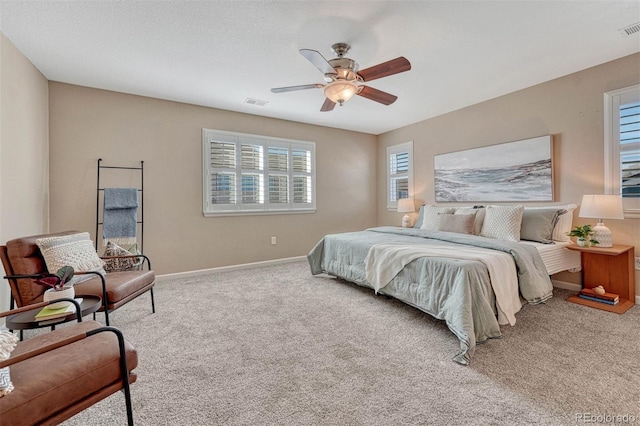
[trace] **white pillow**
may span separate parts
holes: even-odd
[[[540,209],[546,209],[553,208],[566,210],[567,212],[559,216],[558,220],[554,228],[552,235],[552,240],[560,242],[567,242],[571,241],[570,237],[566,234],[572,230],[573,211],[577,208],[577,204],[569,204],[565,205],[553,205],[529,207],[524,208],[533,210]]]
[[[104,262],[97,254],[88,232],[74,234],[48,237],[36,239],[36,243],[40,250],[49,273],[55,273],[63,266],[72,266],[76,272],[82,272],[93,271],[104,273]],[[92,273],[87,275],[75,276],[69,283],[72,285],[95,277]]]
[[[464,215],[473,214],[475,215],[474,228],[473,233],[476,235],[480,235],[485,216],[485,208],[461,207],[455,209],[455,215]]]
[[[454,213],[454,208],[446,207],[438,207],[430,205],[425,205],[423,211],[423,220],[422,224],[421,229],[431,231],[438,231],[440,219],[439,214],[442,213]]]
[[[481,235],[485,237],[510,241],[520,241],[520,231],[524,207],[520,205],[516,206],[502,206],[488,205],[486,211],[484,221],[482,228]]]

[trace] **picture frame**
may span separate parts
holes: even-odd
[[[552,140],[551,134],[533,138],[443,154],[434,156],[434,185],[436,202],[521,202],[550,201],[554,199]]]

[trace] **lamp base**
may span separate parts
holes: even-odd
[[[402,227],[407,228],[411,227],[412,226],[411,221],[411,217],[407,214],[405,214],[402,219]]]
[[[594,233],[591,238],[598,241],[597,247],[604,247],[602,248],[612,247],[612,236],[611,232],[602,222],[598,222],[595,227],[593,227]]]

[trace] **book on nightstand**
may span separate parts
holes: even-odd
[[[583,295],[610,302],[618,302],[619,300],[619,294],[605,292],[604,294],[600,294],[596,293],[593,289],[587,288],[585,288],[580,291],[579,295]]]
[[[583,294],[579,293],[581,294],[578,294],[579,298],[586,299],[584,300],[589,300],[600,303],[611,305],[617,305],[619,302],[619,300],[612,301],[599,298],[593,297]]]

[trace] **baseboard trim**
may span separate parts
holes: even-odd
[[[306,259],[306,256],[299,256],[295,257],[285,258],[249,263],[212,268],[168,274],[157,275],[156,280],[161,282],[175,279],[197,277],[214,273],[224,272],[248,269],[282,264],[295,262]]]
[[[559,288],[578,292],[582,289],[581,285],[567,282],[558,280],[552,280],[552,282],[553,286]],[[635,303],[636,305],[640,305],[640,295],[635,296]]]
[[[559,288],[574,291],[580,291],[583,287],[579,284],[572,283],[558,280],[553,280],[552,278],[552,282],[553,286]]]

